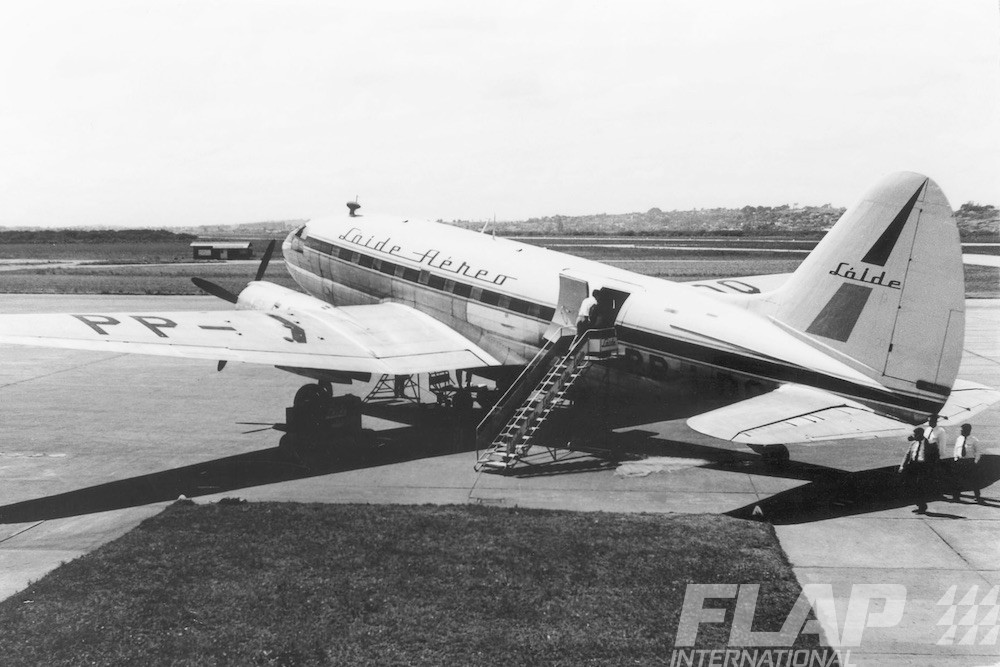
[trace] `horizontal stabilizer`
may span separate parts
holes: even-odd
[[[694,430],[716,438],[753,445],[772,445],[823,441],[850,438],[858,439],[904,437],[912,431],[913,425],[878,413],[861,404],[818,389],[788,383],[771,392],[690,418],[686,423]],[[959,379],[955,385],[950,397],[940,412],[943,425],[954,426],[1000,401],[1000,391]]]

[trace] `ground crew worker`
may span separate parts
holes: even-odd
[[[961,433],[956,439],[953,451],[950,480],[952,484],[952,495],[955,502],[959,501],[962,481],[972,486],[976,503],[982,504],[980,485],[981,485],[978,466],[981,457],[978,438],[971,435],[972,426],[967,423],[961,425]]]
[[[475,417],[473,410],[473,399],[470,390],[466,388],[459,388],[455,393],[452,399],[452,408],[454,412],[454,429],[453,451],[457,453],[471,447],[472,443],[476,436]]]
[[[936,495],[944,493],[940,487],[943,475],[941,469],[943,465],[941,455],[947,456],[948,435],[945,429],[938,425],[938,415],[930,415],[928,422],[930,428],[924,433],[928,446],[928,453],[927,480],[930,491]]]
[[[914,512],[918,514],[925,514],[927,510],[927,492],[928,472],[934,464],[930,459],[928,443],[924,436],[924,429],[918,426],[907,439],[912,443],[899,467],[899,472],[906,474],[909,487],[916,497],[917,507]]]
[[[594,290],[591,295],[586,298],[582,301],[578,312],[577,325],[577,330],[578,336],[583,334],[594,326],[594,311],[598,304],[598,291]]]

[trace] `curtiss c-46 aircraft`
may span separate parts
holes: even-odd
[[[357,214],[314,220],[291,233],[282,245],[287,268],[305,294],[262,280],[264,269],[237,295],[209,282],[195,279],[205,290],[234,302],[232,311],[0,315],[0,343],[61,347],[268,364],[321,382],[367,379],[373,374],[407,375],[459,369],[482,373],[527,365],[547,341],[574,326],[581,301],[596,289],[611,297],[607,323],[612,323],[624,370],[671,382],[672,369],[698,367],[764,388],[762,393],[689,418],[688,426],[710,436],[760,446],[831,439],[897,436],[936,413],[950,419],[964,419],[1000,400],[1000,391],[957,380],[964,339],[964,278],[959,233],[949,204],[935,181],[916,173],[896,173],[882,180],[849,209],[793,274],[677,284],[542,248],[442,224]]]

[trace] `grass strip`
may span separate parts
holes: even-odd
[[[0,651],[6,664],[378,665],[391,664],[643,664],[668,662],[687,583],[762,583],[754,629],[778,630],[801,591],[770,525],[716,516],[610,514],[462,506],[381,506],[265,503],[197,505],[178,502],[123,537],[61,567],[0,606]],[[699,648],[726,648],[729,624],[704,624],[697,635]],[[796,648],[815,648],[814,636],[799,639]]]

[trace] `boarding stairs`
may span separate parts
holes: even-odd
[[[614,329],[592,329],[576,337],[573,329],[563,328],[560,335],[548,341],[482,421],[477,430],[477,455],[481,447],[486,448],[477,459],[475,470],[505,473],[522,461],[536,442],[539,431],[550,418],[555,410],[569,404],[567,394],[593,362],[618,355]],[[555,447],[547,447],[555,460]]]

